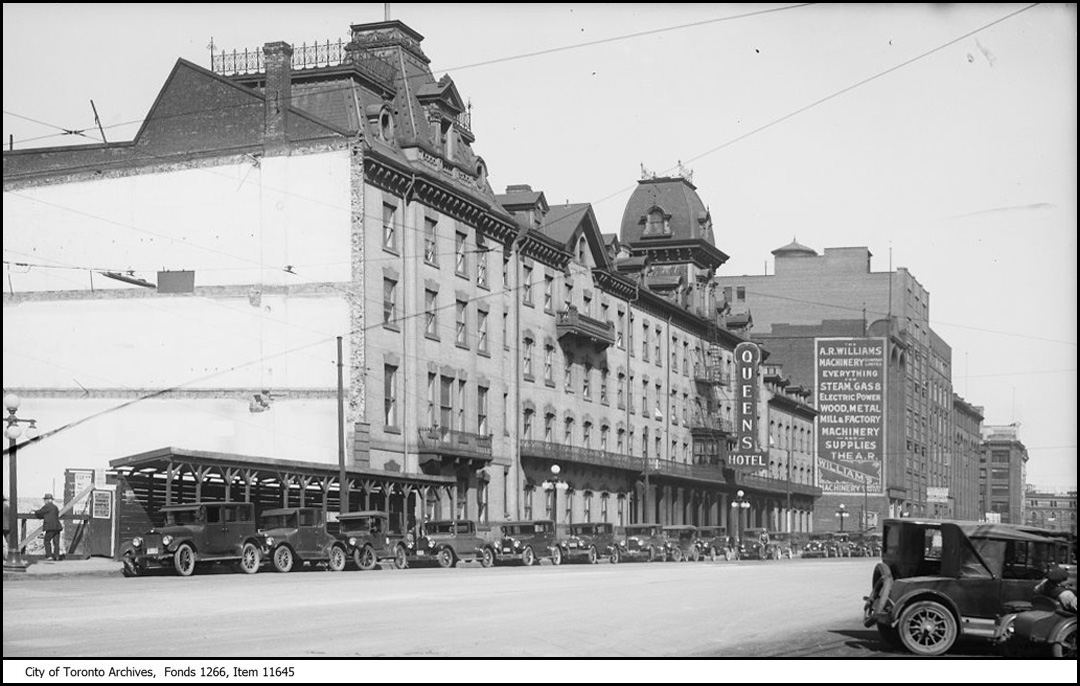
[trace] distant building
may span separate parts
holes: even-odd
[[[1027,450],[1019,437],[1019,424],[1008,425],[986,425],[982,426],[983,448],[979,476],[986,518],[1004,523],[1022,524],[1027,521],[1025,510],[1026,464],[1028,460]]]
[[[1036,487],[1030,487],[1025,494],[1026,520],[1027,524],[1052,530],[1069,532],[1075,536],[1077,532],[1077,491],[1057,492],[1040,490]]]
[[[836,512],[841,502],[850,513],[869,501],[870,509],[882,516],[947,516],[959,506],[950,490],[968,490],[957,485],[951,459],[955,440],[952,422],[951,347],[929,327],[930,294],[905,267],[886,272],[870,271],[871,252],[865,247],[826,248],[820,255],[813,249],[794,241],[773,251],[776,273],[767,275],[721,276],[717,278],[731,317],[752,320],[751,338],[766,346],[775,361],[781,363],[792,382],[818,392],[815,339],[844,338],[884,346],[884,443],[871,460],[856,455],[851,461],[833,468],[850,475],[846,490],[839,476],[835,490],[821,482],[825,495],[816,502],[816,529],[837,528]],[[859,479],[872,477],[874,486],[868,498],[860,492]],[[818,450],[819,472],[829,460]]]
[[[978,521],[983,519],[986,511],[983,502],[979,476],[981,458],[983,453],[981,428],[984,417],[982,407],[971,405],[954,392],[953,399],[952,425],[955,431],[950,458],[950,491],[951,517],[964,520]]]

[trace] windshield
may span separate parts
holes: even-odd
[[[262,524],[263,529],[297,528],[297,517],[295,511],[294,513],[270,515],[263,517]]]

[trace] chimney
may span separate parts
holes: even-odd
[[[288,110],[291,100],[291,60],[293,53],[293,48],[285,42],[266,43],[263,49],[266,67],[264,141],[265,154],[286,154],[288,147]]]

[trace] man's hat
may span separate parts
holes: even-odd
[[[47,500],[51,500],[53,499],[53,495],[51,493],[47,493],[44,495],[44,499]]]
[[[1048,580],[1054,583],[1061,583],[1067,580],[1069,577],[1068,571],[1060,566],[1055,566],[1048,571],[1047,576]]]

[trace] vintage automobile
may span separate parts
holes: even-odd
[[[768,552],[771,557],[776,560],[785,559],[792,559],[796,556],[797,538],[794,533],[786,532],[768,532],[769,539]]]
[[[882,553],[882,546],[883,536],[879,533],[870,533],[866,535],[866,543],[868,555],[872,557],[879,557]]]
[[[708,556],[712,560],[722,557],[727,560],[733,559],[735,553],[732,547],[725,527],[706,526],[704,527],[698,527],[697,533],[703,554]]]
[[[843,532],[833,534],[833,540],[834,540],[842,557],[866,557],[865,550],[862,545],[862,539],[860,534],[856,534]]]
[[[773,559],[774,555],[769,533],[763,528],[748,528],[743,530],[739,545],[738,559],[759,560]]]
[[[1003,633],[1003,652],[1008,657],[1038,657],[1047,655],[1057,658],[1076,659],[1076,640],[1077,618],[1075,607],[1069,609],[1057,598],[1037,592],[1030,603],[1015,603],[1011,609],[1014,613],[1001,620],[1007,626]],[[1060,575],[1067,579],[1070,572],[1062,568]],[[1069,590],[1075,591],[1075,586]]]
[[[556,536],[555,523],[551,520],[504,521],[498,525],[501,536],[494,549],[496,562],[511,560],[516,560],[527,566],[535,565],[540,558],[549,558],[553,564],[558,565],[563,561],[564,550]]]
[[[259,517],[259,532],[263,539],[262,553],[265,559],[270,560],[276,571],[286,573],[306,563],[316,564],[325,563],[330,571],[342,571],[347,564],[346,547],[341,540],[327,531],[326,521],[320,508],[302,507],[293,507],[264,510]]]
[[[467,520],[433,520],[422,523],[411,549],[407,548],[411,553],[410,559],[427,560],[434,559],[444,568],[455,567],[459,561],[478,561],[485,567],[492,567],[496,558],[494,543],[479,532],[475,521]]]
[[[383,511],[370,511],[347,512],[338,516],[339,537],[345,542],[346,552],[360,569],[368,571],[375,569],[382,560],[390,560],[396,569],[403,569],[408,566],[409,548],[405,534],[392,531],[389,515]]]
[[[172,567],[180,576],[191,576],[199,563],[236,563],[243,572],[253,574],[258,571],[261,563],[262,538],[257,532],[253,503],[198,502],[186,505],[173,505],[160,508],[165,520],[164,526],[153,528],[141,536],[136,536],[120,549],[124,576],[136,576],[147,570]]]
[[[816,532],[808,534],[807,541],[802,550],[802,558],[826,558],[838,556],[838,551],[829,533]]]
[[[672,543],[664,534],[662,526],[658,524],[634,524],[624,527],[623,535],[617,539],[618,546],[613,551],[611,559],[612,563],[618,563],[626,559],[642,559],[648,561],[666,561]]]
[[[703,556],[703,549],[699,542],[697,531],[697,527],[690,525],[669,525],[662,528],[670,543],[669,553],[672,561],[699,561]]]
[[[1051,538],[1022,530],[1016,526],[971,522],[887,520],[885,524],[883,561],[875,567],[871,594],[865,598],[864,625],[875,626],[886,644],[902,647],[915,654],[931,656],[944,654],[961,638],[978,638],[1000,642],[1004,631],[1002,620],[1018,601],[1031,602],[1036,586],[1057,555],[1056,542]],[[900,573],[894,577],[893,566]]]
[[[564,559],[568,561],[586,561],[592,564],[596,564],[603,558],[610,558],[615,547],[615,524],[604,522],[586,523],[570,524],[568,531],[568,535],[560,541],[563,552]]]

